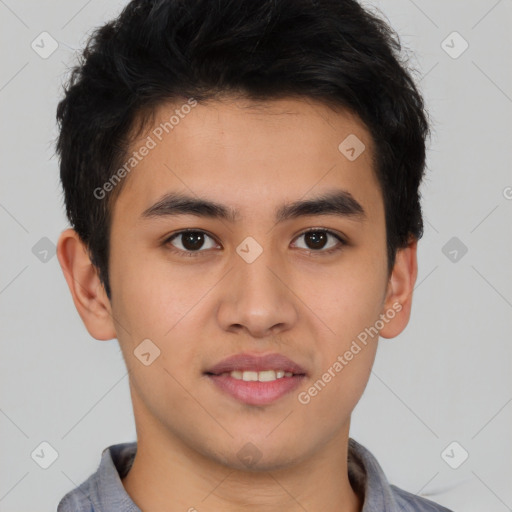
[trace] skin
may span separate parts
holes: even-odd
[[[351,413],[365,389],[376,353],[378,336],[373,338],[306,406],[298,401],[297,394],[311,387],[363,331],[399,302],[401,309],[380,331],[380,337],[391,338],[403,331],[409,321],[413,289],[417,274],[417,240],[398,252],[392,275],[387,273],[385,224],[382,194],[372,168],[372,139],[359,118],[311,100],[289,98],[264,102],[259,108],[248,100],[230,98],[197,105],[129,174],[113,209],[109,267],[113,301],[109,301],[81,241],[72,229],[64,230],[58,242],[58,257],[78,311],[89,333],[98,340],[118,339],[127,365],[139,446],[134,463],[123,484],[135,503],[143,510],[217,510],[266,512],[288,510],[360,511],[363,503],[349,484],[347,469],[347,450]],[[282,353],[303,366],[308,375],[299,388],[265,407],[244,404],[219,391],[203,373],[225,357],[242,352],[255,354]],[[312,197],[335,189],[346,189],[367,211],[364,221],[335,215],[305,216],[276,224],[273,211],[284,203]],[[218,202],[240,210],[237,222],[186,215],[176,217],[143,219],[140,214],[168,192],[180,192]],[[181,236],[166,244],[164,240],[185,227],[206,231],[205,242],[196,258],[171,252],[189,247]],[[344,236],[348,243],[330,255],[321,252],[339,244],[331,235],[319,250],[302,233],[309,228],[324,228]],[[337,147],[350,134],[355,134],[367,148],[355,161],[349,161]],[[147,337],[162,351],[150,366],[143,365],[132,352]],[[250,265],[235,250],[250,235],[264,250]],[[256,446],[261,458],[249,469],[236,455],[249,442]],[[177,106],[160,105],[153,126],[167,120]],[[134,150],[142,145],[150,130],[133,143]]]

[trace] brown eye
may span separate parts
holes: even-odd
[[[341,237],[331,231],[323,229],[311,229],[298,236],[297,239],[304,237],[305,247],[299,247],[315,252],[324,252],[328,253],[339,249],[344,243]],[[332,242],[328,242],[330,238]]]
[[[327,243],[328,237],[325,232],[317,231],[312,231],[304,234],[306,244],[309,248],[314,249],[322,249],[325,245]]]
[[[200,249],[209,249],[215,247],[216,244],[210,236],[203,231],[195,230],[189,230],[176,233],[165,242],[170,244],[179,251],[184,252],[205,252]],[[211,239],[211,243],[207,241]],[[206,241],[206,247],[204,246]]]

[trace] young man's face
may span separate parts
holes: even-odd
[[[101,293],[98,299],[112,315],[82,313],[91,334],[100,339],[118,338],[128,368],[139,442],[162,447],[162,443],[234,468],[247,467],[242,455],[253,454],[253,468],[270,470],[290,466],[347,439],[351,413],[367,385],[377,346],[377,337],[364,330],[377,325],[384,337],[396,336],[407,324],[410,308],[410,294],[415,278],[416,245],[400,252],[391,281],[387,273],[384,203],[371,161],[373,146],[369,133],[358,119],[309,100],[290,99],[266,102],[266,109],[251,108],[250,101],[217,101],[194,106],[168,133],[158,129],[181,105],[165,105],[158,110],[154,125],[130,147],[136,152],[151,139],[156,143],[131,171],[113,209],[109,265],[112,303]],[[257,384],[206,373],[225,358],[242,353],[256,356],[280,353],[301,367],[305,374]],[[171,193],[211,202],[238,213],[235,219],[171,211],[171,207],[147,211]],[[316,200],[334,194],[345,194],[360,205],[363,213],[349,214],[341,208],[317,214],[311,209],[298,215],[275,216],[291,203]],[[170,237],[184,229],[194,229],[195,235]],[[229,379],[231,392],[218,385],[219,379]],[[280,371],[280,362],[264,369]]]

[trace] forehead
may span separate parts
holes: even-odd
[[[357,117],[342,109],[335,111],[321,103],[310,100],[290,98],[256,102],[248,100],[227,98],[203,103],[187,101],[164,104],[158,108],[142,135],[132,142],[127,157],[133,166],[129,165],[122,191],[114,206],[114,214],[121,212],[125,215],[140,215],[167,192],[176,191],[228,204],[242,215],[256,213],[282,204],[283,200],[292,201],[300,197],[322,194],[334,188],[347,190],[362,202],[366,202],[370,213],[382,199],[374,171],[372,138],[364,125]]]

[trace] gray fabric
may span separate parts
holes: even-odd
[[[125,490],[121,480],[128,472],[133,462],[137,446],[136,442],[112,445],[103,450],[99,469],[77,488],[67,493],[59,503],[57,512],[141,512]],[[374,456],[363,446],[350,437],[349,442],[348,468],[351,485],[364,501],[362,512],[454,512],[427,499],[417,496],[388,483],[387,479]]]

